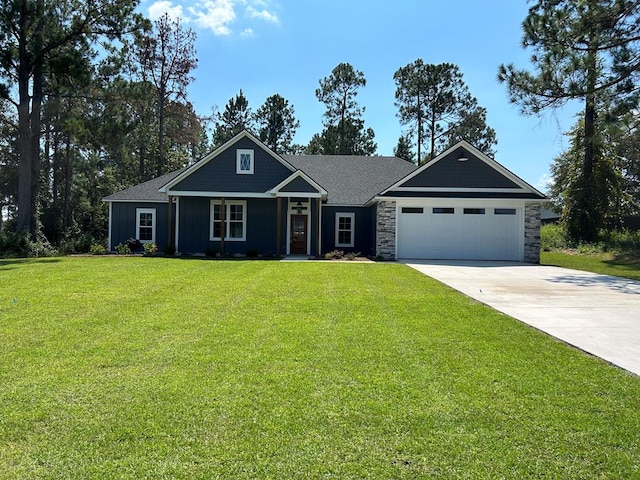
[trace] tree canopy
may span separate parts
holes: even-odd
[[[394,75],[396,86],[395,98],[398,109],[398,116],[402,125],[409,125],[409,132],[416,136],[417,155],[418,163],[431,160],[448,146],[461,139],[467,140],[489,155],[494,155],[493,146],[497,143],[495,131],[486,125],[486,110],[478,106],[476,98],[471,95],[458,66],[450,63],[434,64],[425,64],[421,58],[397,70]],[[426,145],[428,150],[425,156],[422,152],[422,147]]]
[[[614,99],[616,114],[624,113],[637,105],[638,98],[637,82],[640,69],[640,2],[627,0],[539,0],[532,5],[523,24],[522,46],[533,51],[532,59],[534,71],[519,69],[512,64],[499,66],[498,79],[506,85],[510,101],[518,105],[524,114],[536,114],[565,105],[569,101],[577,100],[583,103],[583,119],[579,142],[574,142],[573,148],[581,154],[582,160],[579,177],[573,184],[572,212],[575,228],[571,230],[574,240],[594,241],[605,220],[597,203],[601,186],[595,172],[600,170],[599,161],[605,161],[598,147],[598,101],[609,96]]]
[[[360,106],[356,100],[359,89],[367,84],[363,73],[347,63],[340,63],[332,71],[330,76],[324,78],[319,81],[320,86],[315,92],[316,97],[325,105],[326,110],[323,116],[325,128],[321,134],[315,134],[307,148],[307,153],[342,154],[351,154],[370,155],[374,154],[377,146],[374,140],[375,134],[371,128],[365,128],[364,122],[362,118],[365,108]]]

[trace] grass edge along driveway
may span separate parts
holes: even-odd
[[[574,349],[471,300],[403,265],[213,261],[108,257],[0,261],[0,478],[608,478],[640,477],[640,379]]]

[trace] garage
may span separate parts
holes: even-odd
[[[523,261],[523,235],[524,227],[522,203],[498,201],[463,201],[447,199],[428,200],[430,201],[397,202],[397,257],[402,258],[486,260],[500,260]]]

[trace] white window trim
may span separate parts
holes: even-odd
[[[225,224],[226,228],[224,241],[246,241],[247,219],[247,201],[229,200],[225,200]],[[242,231],[243,234],[241,238],[229,238],[230,228],[229,213],[231,205],[241,205],[243,208]],[[210,229],[209,241],[220,241],[221,237],[214,237],[214,205],[221,205],[221,200],[211,200],[210,205],[210,215],[209,219]]]
[[[136,208],[136,238],[142,243],[156,243],[156,208]],[[146,214],[148,213],[152,214],[152,240],[140,240],[140,214]]]
[[[351,213],[337,212],[335,215],[335,247],[354,247],[355,227],[355,213]],[[339,218],[347,217],[351,219],[351,242],[347,244],[348,243],[339,243]]]
[[[236,152],[236,174],[254,174],[254,150],[250,149],[238,149]],[[241,170],[241,156],[247,153],[250,157],[250,170]]]

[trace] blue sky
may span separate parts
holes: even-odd
[[[526,68],[530,54],[520,47],[522,21],[528,12],[526,0],[294,0],[143,0],[139,9],[153,20],[165,11],[196,32],[199,64],[189,89],[189,96],[199,114],[210,115],[214,107],[221,111],[228,101],[242,89],[253,112],[260,107],[267,97],[277,93],[290,101],[301,124],[294,141],[306,145],[313,134],[321,131],[324,108],[313,95],[320,79],[329,75],[338,62],[347,62],[364,73],[368,85],[360,90],[357,99],[365,109],[365,124],[374,129],[380,155],[391,155],[403,130],[396,115],[394,74],[397,69],[419,58],[426,63],[450,62],[458,65],[471,92],[488,112],[488,124],[496,130],[498,139],[496,160],[539,189],[544,190],[551,162],[568,144],[563,134],[574,122],[578,105],[571,105],[541,118],[521,116],[517,106],[509,104],[505,87],[495,80],[499,64],[512,62]]]

